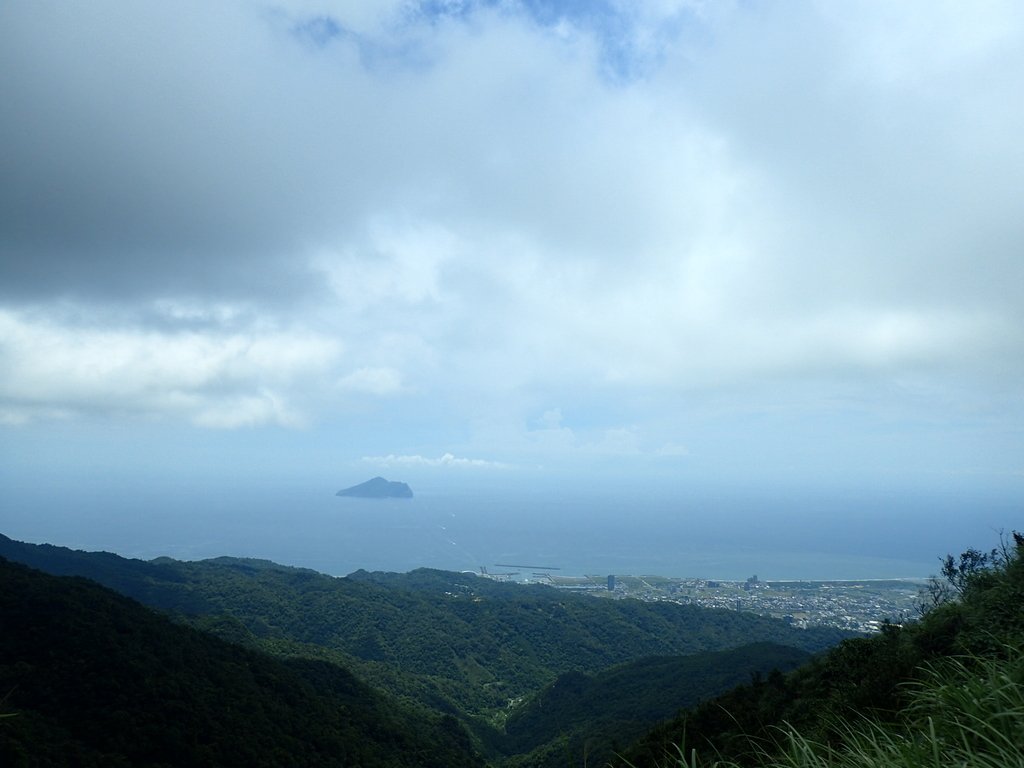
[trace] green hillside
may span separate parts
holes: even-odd
[[[757,643],[729,650],[674,657],[650,657],[609,668],[593,675],[574,672],[564,674],[515,711],[506,723],[509,753],[527,755],[522,764],[540,767],[561,768],[566,765],[603,764],[625,745],[638,738],[655,723],[673,716],[681,709],[718,695],[758,675],[767,675],[774,670],[790,670],[807,661],[811,655],[793,648],[769,643]]]
[[[0,554],[50,572],[84,575],[228,639],[283,656],[300,656],[330,660],[350,666],[362,679],[402,697],[468,719],[483,740],[497,740],[511,702],[529,696],[567,672],[594,673],[611,666],[651,656],[684,655],[734,647],[753,642],[774,642],[814,653],[851,635],[829,628],[800,630],[772,618],[675,604],[599,600],[546,587],[504,584],[476,576],[423,569],[406,574],[355,573],[343,579],[260,561],[225,558],[196,562],[180,562],[164,558],[150,563],[47,546],[31,545],[0,538]]]
[[[626,751],[619,765],[649,766],[677,764],[672,755],[683,755],[687,766],[823,766],[881,768],[892,766],[962,766],[984,768],[1024,767],[1024,599],[1024,538],[1017,534],[1003,549],[985,553],[970,550],[945,562],[944,579],[933,584],[934,605],[920,620],[902,627],[890,626],[877,637],[849,640],[787,676],[774,674],[704,703],[656,729]]]
[[[481,766],[469,744],[469,737],[453,718],[425,717],[384,698],[337,665],[309,660],[280,661],[175,623],[131,600],[84,579],[51,576],[0,558],[0,691],[5,715],[0,721],[0,765],[6,766],[381,766]]]
[[[919,620],[869,638],[846,639],[838,630],[798,630],[772,619],[674,604],[602,600],[549,588],[504,584],[475,576],[423,569],[404,574],[357,572],[343,579],[257,560],[226,558],[190,563],[162,558],[151,563],[0,538],[0,554],[58,573],[88,575],[165,612],[162,616],[83,579],[53,578],[7,562],[0,571],[0,696],[10,717],[0,718],[0,764],[7,765],[396,765],[483,765],[544,768],[575,765],[662,766],[717,766],[809,766],[1024,768],[1004,746],[1024,742],[1024,544],[1020,537],[1001,551],[951,557],[931,592],[935,605]],[[913,762],[926,752],[958,759]],[[652,722],[672,717],[632,743]],[[905,763],[892,756],[901,750],[914,759]]]

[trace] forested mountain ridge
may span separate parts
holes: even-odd
[[[385,698],[337,665],[309,660],[284,661],[228,643],[171,620],[87,579],[51,576],[0,557],[0,696],[6,716],[0,722],[0,763],[4,766],[282,766],[466,767],[482,765],[462,727],[452,717],[426,716]]]
[[[913,768],[945,764],[982,768],[1024,768],[1024,594],[1024,536],[1014,532],[1013,540],[986,554],[973,549],[945,560],[942,579],[936,579],[927,594],[933,603],[920,619],[903,626],[889,625],[876,637],[848,640],[790,674],[772,674],[705,703],[656,728],[623,753],[616,766],[648,766],[806,768]]]
[[[1013,543],[987,554],[971,550],[947,561],[930,594],[935,605],[915,623],[887,626],[877,637],[848,639],[786,675],[779,671],[802,661],[805,652],[773,644],[734,646],[773,632],[815,650],[843,633],[799,631],[759,617],[683,606],[602,600],[545,588],[503,584],[469,575],[423,569],[404,574],[358,572],[340,579],[259,560],[224,558],[190,564],[163,558],[149,562],[0,539],[0,554],[62,573],[80,573],[110,583],[179,619],[177,623],[85,579],[52,577],[0,560],[0,708],[15,717],[0,718],[0,763],[14,765],[258,765],[473,766],[488,761],[511,768],[593,765],[595,760],[639,768],[685,764],[689,768],[876,768],[934,766],[937,754],[947,763],[980,768],[1024,768],[1024,557],[1024,538],[1015,533]],[[703,701],[623,748],[646,723],[699,698]],[[229,644],[193,628],[202,627],[234,642]],[[743,678],[751,681],[720,695],[715,694]]]
[[[289,655],[306,655],[349,663],[366,680],[444,711],[494,719],[508,710],[508,701],[533,693],[565,671],[592,672],[647,656],[681,655],[723,649],[757,641],[775,642],[813,652],[832,645],[850,634],[830,628],[799,630],[773,619],[729,611],[661,603],[599,600],[546,587],[504,584],[472,575],[422,569],[405,574],[354,573],[350,577],[336,578],[301,569],[230,558],[185,563],[164,558],[149,563],[43,545],[24,544],[0,537],[0,555],[52,572],[86,576],[157,608],[256,647]]]
[[[0,536],[0,554],[53,573],[87,576],[189,624],[239,644],[285,658],[318,659],[350,669],[361,679],[425,712],[434,711],[454,715],[470,727],[480,748],[497,761],[539,742],[503,733],[506,718],[561,675],[573,672],[590,675],[651,656],[665,657],[716,651],[758,641],[777,643],[815,652],[850,635],[831,628],[799,630],[773,619],[728,611],[660,603],[602,600],[540,586],[505,584],[468,574],[421,569],[404,574],[358,572],[341,579],[265,561],[224,557],[198,562],[128,560],[108,553],[85,553],[54,546],[25,544]],[[702,697],[722,691],[696,686]],[[646,708],[641,696],[633,700],[640,711]],[[661,712],[647,721],[647,726],[666,714]]]
[[[715,697],[752,678],[766,676],[778,670],[789,671],[812,657],[804,651],[771,643],[757,643],[728,650],[700,653],[686,656],[650,657],[612,667],[592,675],[576,672],[563,674],[514,711],[506,723],[507,753],[529,755],[523,763],[538,768],[563,768],[567,765],[603,765],[627,745],[644,734],[651,724],[674,716],[681,709]]]

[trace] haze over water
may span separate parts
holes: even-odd
[[[996,528],[1010,511],[995,501],[979,512],[977,499],[931,497],[910,507],[902,500],[868,495],[829,503],[829,515],[821,514],[821,500],[694,496],[687,498],[635,498],[621,492],[564,496],[553,494],[425,491],[410,500],[372,500],[335,497],[330,489],[258,486],[194,490],[134,487],[117,492],[83,490],[54,508],[28,493],[3,518],[3,533],[12,537],[149,559],[164,555],[180,559],[199,559],[224,555],[263,558],[342,576],[358,569],[404,571],[424,566],[452,570],[520,571],[529,577],[530,567],[559,568],[562,575],[605,574],[651,574],[740,580],[755,574],[764,579],[924,578],[938,571],[938,556],[965,548],[965,541],[985,548],[997,544]],[[509,570],[498,564],[529,566]]]

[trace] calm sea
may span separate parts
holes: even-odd
[[[512,565],[525,574],[532,568],[558,568],[563,575],[646,574],[742,579],[755,574],[764,579],[844,579],[925,577],[938,571],[938,556],[972,546],[987,548],[998,543],[997,529],[1015,527],[1001,506],[960,499],[907,500],[874,498],[752,500],[731,498],[617,498],[607,495],[557,498],[541,494],[508,494],[496,499],[484,493],[419,493],[413,500],[364,500],[335,497],[333,488],[194,489],[186,488],[82,492],[60,499],[29,494],[5,502],[0,518],[0,532],[15,539],[114,552],[130,557],[196,559],[225,555],[264,558],[340,576],[359,569],[403,572],[422,566],[454,570],[508,571],[501,564]]]

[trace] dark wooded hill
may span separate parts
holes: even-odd
[[[461,726],[452,717],[426,717],[382,696],[335,664],[303,659],[284,661],[228,643],[168,619],[117,593],[82,578],[55,577],[0,558],[0,691],[4,716],[0,721],[0,765],[6,766],[290,766],[482,766]]]
[[[240,644],[283,657],[305,657],[339,664],[372,686],[418,706],[457,717],[470,728],[480,748],[496,761],[518,749],[504,732],[505,722],[523,702],[565,673],[593,675],[612,666],[651,657],[680,656],[727,649],[754,642],[771,642],[814,653],[850,635],[835,629],[796,630],[779,620],[736,612],[665,603],[601,599],[540,586],[506,584],[467,574],[422,569],[403,574],[356,572],[342,579],[259,560],[225,558],[196,562],[130,560],[107,553],[87,553],[45,545],[29,545],[0,536],[0,555],[58,574],[75,574],[92,578],[184,622]],[[648,705],[636,699],[638,710]]]
[[[675,716],[681,709],[715,697],[753,678],[793,669],[812,657],[806,652],[772,643],[757,643],[729,650],[668,657],[651,657],[615,666],[592,675],[576,672],[566,673],[515,710],[506,723],[509,754],[530,754],[529,764],[538,768],[562,768],[567,765],[604,765],[626,746],[641,737],[653,724]]]

